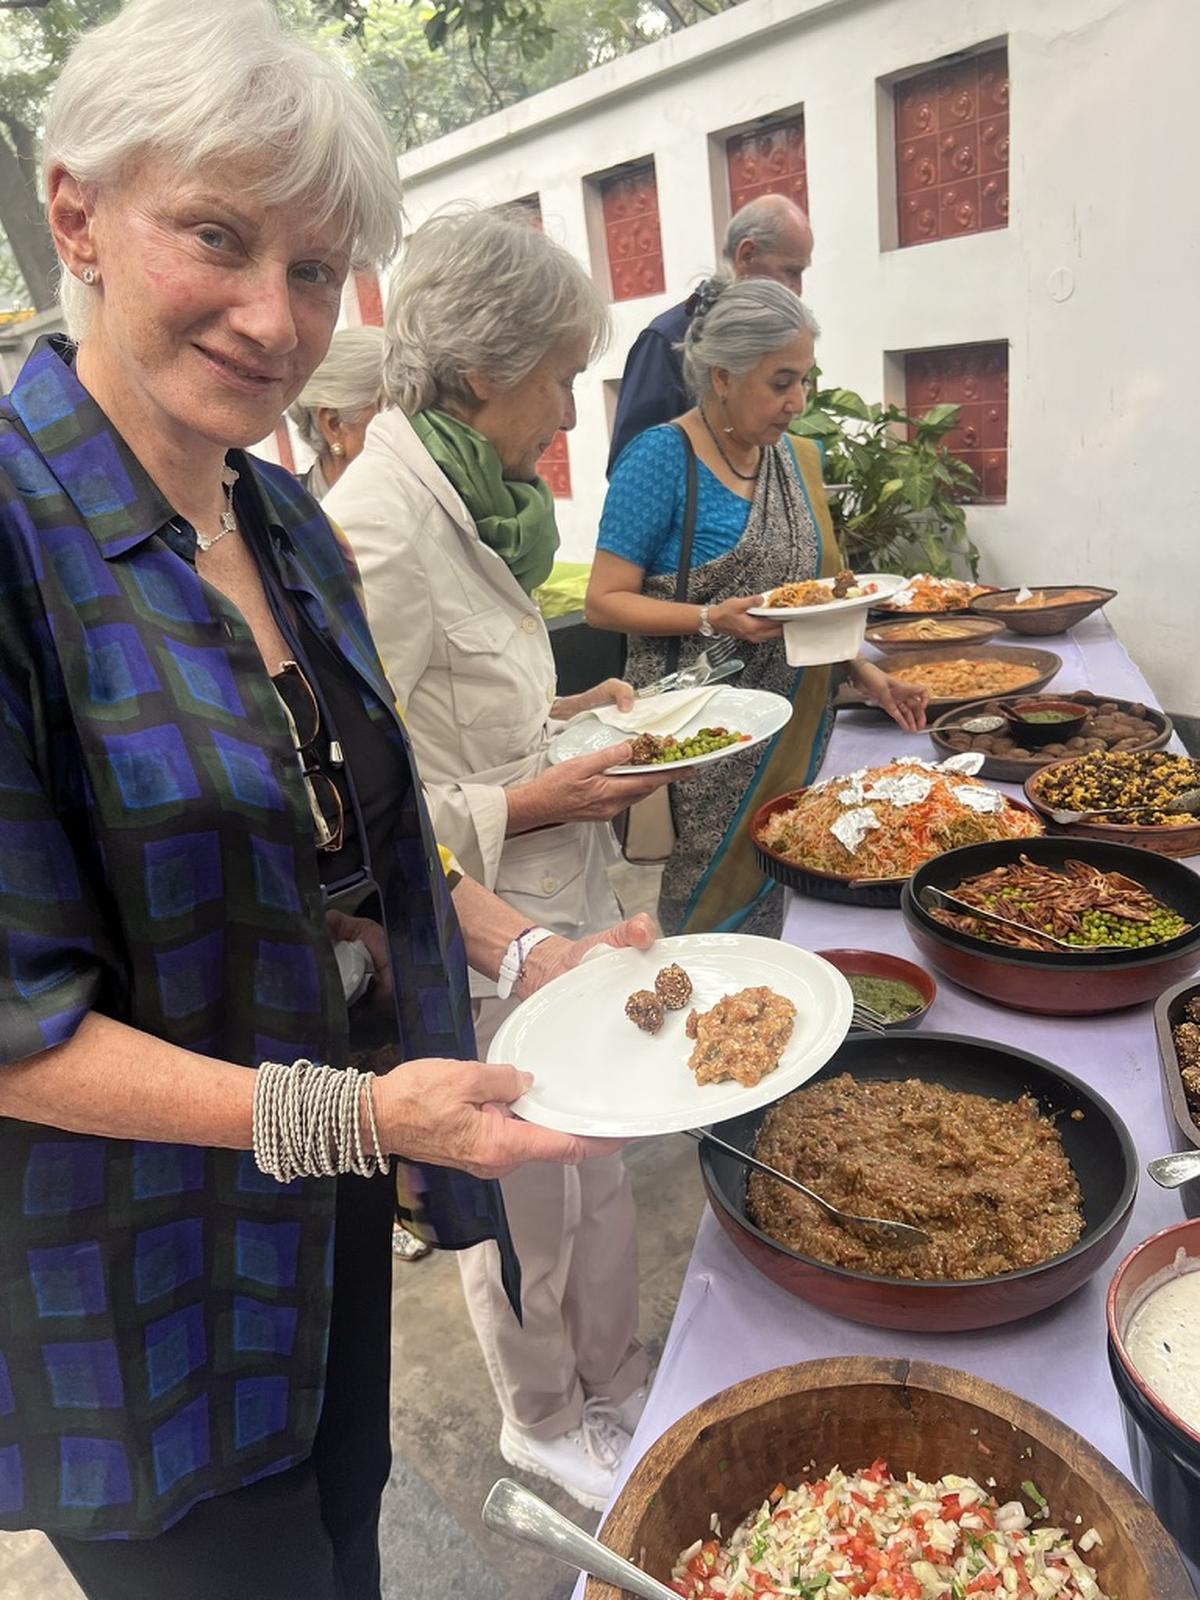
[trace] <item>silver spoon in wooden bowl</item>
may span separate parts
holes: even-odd
[[[1006,720],[1003,716],[989,714],[970,717],[960,723],[934,727],[933,731],[940,735],[955,732],[964,732],[974,735],[990,734],[999,731],[1007,726]]]
[[[689,1137],[700,1143],[709,1142],[745,1165],[801,1193],[819,1208],[828,1218],[852,1233],[865,1233],[878,1235],[888,1242],[914,1247],[931,1243],[931,1236],[923,1229],[894,1220],[864,1217],[840,1209],[794,1178],[770,1166],[748,1152],[703,1129],[684,1130]]]
[[[1200,1150],[1191,1150],[1153,1159],[1147,1165],[1147,1172],[1156,1183],[1165,1188],[1176,1188],[1189,1181],[1200,1177]]]

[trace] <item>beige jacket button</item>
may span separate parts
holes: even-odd
[[[547,876],[542,879],[542,889],[547,894],[554,893],[558,887],[558,881],[552,877]]]
[[[526,633],[531,635],[536,633],[538,628],[537,620],[531,616],[526,616],[522,621],[521,626]]]

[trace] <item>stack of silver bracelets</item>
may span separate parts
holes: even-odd
[[[285,1184],[297,1177],[323,1177],[351,1173],[366,1177],[389,1170],[389,1158],[381,1147],[376,1121],[373,1093],[375,1074],[300,1061],[290,1064],[263,1062],[257,1070],[253,1102],[253,1155],[260,1170]],[[361,1112],[364,1102],[372,1149],[369,1155],[363,1145]]]

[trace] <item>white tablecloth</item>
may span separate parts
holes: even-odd
[[[1180,1194],[1159,1188],[1143,1175],[1129,1230],[1111,1263],[1069,1300],[1026,1321],[974,1333],[918,1334],[871,1328],[831,1316],[777,1288],[746,1262],[706,1208],[653,1389],[623,1468],[623,1479],[654,1440],[697,1403],[735,1382],[781,1365],[834,1355],[902,1356],[932,1361],[973,1372],[1043,1406],[1079,1431],[1124,1472],[1130,1471],[1119,1404],[1107,1367],[1104,1301],[1108,1283],[1120,1255],[1142,1238],[1183,1218]],[[1092,1083],[1126,1121],[1143,1163],[1170,1150],[1150,1005],[1091,1019],[1048,1019],[1002,1009],[940,980],[937,1000],[925,1028],[990,1039],[1042,1056]],[[874,948],[919,961],[897,910],[862,909],[790,895],[783,938],[805,948]],[[1051,688],[1083,689],[1152,704],[1150,688],[1100,613],[1065,637],[1034,641],[1062,655],[1064,666]],[[927,736],[910,736],[873,713],[841,712],[823,770],[827,776],[877,764],[897,754],[933,755]]]

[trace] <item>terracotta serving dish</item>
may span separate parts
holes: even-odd
[[[1062,658],[1051,652],[1030,647],[987,645],[970,648],[968,656],[973,663],[996,661],[1015,666],[1025,666],[1036,669],[1036,676],[1012,692],[1026,697],[1038,693],[1055,677],[1062,667]],[[883,655],[875,663],[886,673],[924,663],[951,661],[961,658],[964,651],[952,644]],[[969,704],[985,697],[985,692],[976,689],[960,695],[930,698],[929,705],[939,711]],[[846,683],[839,690],[834,702],[836,707],[850,709],[871,706],[856,686]]]
[[[1183,864],[1122,845],[1070,839],[1060,836],[966,846],[936,858],[917,871],[902,891],[902,910],[909,934],[920,951],[940,974],[998,1004],[1043,1015],[1096,1015],[1152,1000],[1163,988],[1200,968],[1200,878]],[[1073,859],[1130,876],[1192,925],[1189,931],[1161,945],[1132,950],[1097,951],[1089,955],[1018,950],[959,932],[937,921],[920,905],[920,890],[929,885],[951,893],[961,882],[998,866],[1016,863],[1023,854],[1035,863],[1057,868]]]
[[[1173,1030],[1184,1018],[1183,1009],[1186,1001],[1200,994],[1200,981],[1190,977],[1163,993],[1155,1003],[1155,1023],[1161,1068],[1163,1100],[1170,1131],[1172,1149],[1181,1152],[1200,1148],[1200,1128],[1191,1114],[1183,1084]],[[1194,1181],[1183,1184],[1179,1191],[1185,1212],[1190,1217],[1200,1217],[1200,1182]]]
[[[928,730],[932,745],[942,759],[960,752],[941,729],[973,715],[1003,714],[1005,707],[1017,700],[1037,699],[1023,694],[1016,696],[993,697],[940,715]],[[985,760],[978,776],[992,781],[1022,784],[1032,773],[1062,757],[1031,751],[1026,758],[984,752]],[[1150,752],[1165,748],[1172,738],[1174,729],[1170,718],[1156,708],[1142,706],[1149,729],[1146,743],[1138,747],[1140,751]],[[1137,703],[1094,694],[1086,689],[1061,697],[1064,702],[1074,702],[1091,710],[1101,705],[1115,705],[1121,711],[1130,712]]]
[[[769,877],[798,893],[824,900],[878,908],[895,908],[901,904],[901,894],[905,880],[899,878],[875,879],[859,878],[807,868],[790,861],[760,841],[761,831],[771,816],[794,805],[808,789],[802,788],[771,800],[760,807],[752,819],[750,831],[757,865]],[[1010,798],[1009,804],[1035,815],[1028,806]]]
[[[898,1476],[910,1470],[929,1480],[950,1472],[996,1480],[994,1493],[1002,1500],[1023,1498],[1022,1482],[1033,1480],[1049,1503],[1056,1522],[1079,1535],[1094,1526],[1102,1541],[1086,1558],[1095,1568],[1105,1592],[1125,1600],[1195,1600],[1177,1551],[1151,1508],[1124,1477],[1083,1438],[1037,1406],[975,1376],[931,1363],[862,1357],[839,1357],[775,1369],[724,1390],[682,1417],[642,1456],[600,1530],[603,1543],[665,1583],[681,1550],[708,1536],[714,1511],[727,1533],[761,1504],[778,1479],[791,1486],[838,1465],[851,1470],[882,1456]],[[618,1591],[592,1578],[586,1585],[585,1600],[623,1600]]]
[[[833,1314],[876,1326],[927,1332],[949,1332],[995,1326],[1034,1314],[1066,1297],[1092,1276],[1117,1248],[1129,1221],[1138,1180],[1137,1157],[1128,1132],[1113,1109],[1087,1085],[1049,1062],[1003,1045],[962,1036],[922,1032],[881,1036],[852,1033],[812,1083],[846,1072],[862,1080],[922,1079],[957,1090],[1011,1101],[1031,1093],[1046,1113],[1056,1115],[1065,1153],[1081,1182],[1085,1230],[1074,1248],[1038,1265],[1006,1274],[964,1281],[918,1281],[875,1275],[818,1262],[776,1241],[747,1217],[747,1168],[710,1143],[699,1146],[701,1173],[715,1216],[741,1252],[773,1283]],[[721,1124],[721,1139],[752,1152],[768,1106]],[[1070,1119],[1074,1110],[1083,1111],[1082,1121]]]
[[[900,631],[921,619],[915,616],[869,626],[865,635],[867,641],[883,652],[896,653],[919,649],[940,648],[951,645],[959,649],[968,649],[990,642],[1004,630],[1003,624],[983,618],[975,618],[961,614],[946,616],[931,614],[929,620],[946,623],[962,630],[961,637],[941,640],[907,639],[896,636]]]
[[[1085,600],[1036,608],[1020,609],[1004,606],[1001,602],[1016,598],[1019,588],[1000,590],[976,598],[969,606],[969,613],[999,622],[1010,631],[1028,636],[1048,636],[1064,633],[1116,597],[1116,590],[1079,584],[1067,585],[1026,585],[1030,590],[1050,595],[1088,588],[1092,597]]]
[[[1183,1422],[1146,1384],[1126,1354],[1124,1338],[1150,1280],[1174,1266],[1179,1251],[1200,1263],[1200,1222],[1195,1219],[1169,1227],[1143,1241],[1123,1260],[1114,1275],[1107,1298],[1109,1365],[1122,1407],[1124,1426],[1135,1478],[1169,1532],[1173,1535],[1200,1582],[1200,1433]]]
[[[1142,827],[1119,823],[1109,823],[1102,819],[1060,826],[1051,822],[1049,816],[1050,807],[1040,797],[1040,785],[1048,774],[1068,765],[1076,757],[1048,764],[1026,778],[1023,787],[1029,803],[1055,833],[1076,838],[1121,844],[1162,855],[1181,858],[1200,854],[1200,822],[1186,823],[1180,826],[1154,825]]]
[[[849,979],[856,976],[876,977],[906,983],[920,994],[924,1002],[921,1008],[899,1020],[883,1024],[889,1032],[915,1028],[927,1015],[936,997],[937,987],[933,977],[916,964],[885,952],[850,949],[833,949],[816,952]]]

